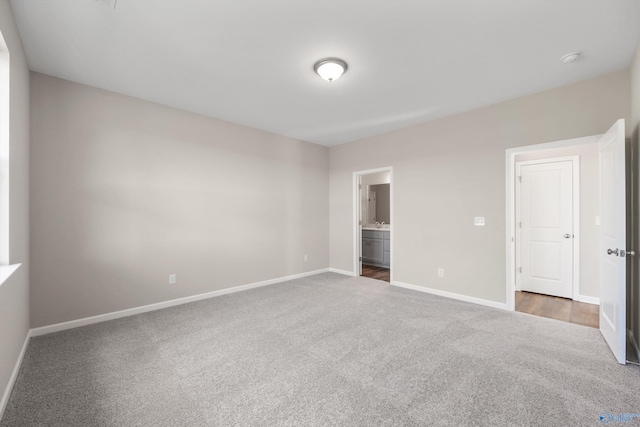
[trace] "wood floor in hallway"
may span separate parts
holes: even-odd
[[[595,328],[599,328],[599,305],[580,302],[564,298],[521,291],[515,291],[515,307],[516,311],[527,313],[538,316],[556,319]]]
[[[522,312],[542,317],[550,318],[595,328],[599,328],[599,305],[580,302],[558,297],[527,292],[516,291],[515,304],[516,311]],[[390,282],[390,269],[366,265],[362,265],[362,276],[379,280]]]

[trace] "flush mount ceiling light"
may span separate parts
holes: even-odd
[[[346,62],[340,59],[336,58],[326,58],[316,62],[314,66],[314,70],[319,76],[328,81],[331,82],[338,79],[348,68]]]
[[[570,63],[575,61],[580,57],[582,53],[578,51],[574,51],[576,52],[572,52],[565,54],[567,55],[562,56],[561,61],[565,63]]]

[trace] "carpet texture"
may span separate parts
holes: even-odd
[[[278,426],[373,426],[382,425],[407,426],[600,425],[599,414],[640,413],[640,367],[618,365],[597,329],[499,310],[394,287],[385,282],[328,273],[34,338],[29,343],[20,373],[0,426]]]

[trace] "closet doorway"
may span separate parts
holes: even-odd
[[[597,328],[599,324],[599,210],[600,205],[598,184],[599,164],[598,136],[527,147],[514,153],[509,164],[514,199],[510,213],[513,219],[512,239],[508,243],[514,255],[510,276],[513,280],[511,294],[515,310],[536,315]]]

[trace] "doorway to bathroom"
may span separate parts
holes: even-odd
[[[354,263],[356,275],[384,281],[392,282],[393,262],[393,200],[392,167],[383,168],[354,172]]]

